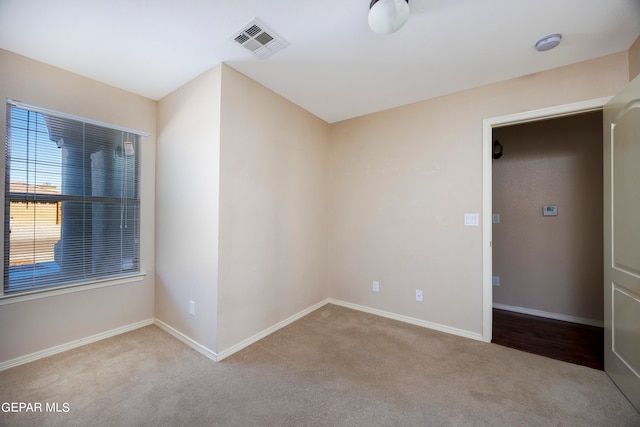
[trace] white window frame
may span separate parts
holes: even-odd
[[[14,292],[5,292],[6,286],[5,282],[0,290],[0,305],[11,302],[15,302],[47,296],[57,295],[82,290],[122,284],[141,280],[145,275],[138,264],[138,270],[130,274],[123,274],[110,276],[103,278],[91,278],[85,281],[66,282],[59,285],[49,285],[38,287],[21,289]],[[14,107],[63,119],[72,120],[137,135],[139,139],[150,136],[150,133],[117,125],[48,109],[20,102],[7,98],[8,107]],[[5,278],[5,268],[8,268],[7,258],[3,257],[2,271]],[[141,176],[139,175],[137,189],[139,193],[141,186]],[[138,258],[140,255],[141,248],[138,242]],[[139,207],[137,220],[141,220]],[[9,189],[9,183],[5,187],[5,193]],[[141,203],[141,196],[138,198],[138,207]],[[9,135],[9,128],[6,128],[7,139]],[[7,108],[7,123],[10,112]],[[139,174],[140,160],[137,165]],[[2,252],[7,254],[8,248]],[[10,218],[5,218],[5,221],[10,221]],[[4,162],[6,162],[6,156],[4,156]],[[8,241],[8,238],[2,240]]]

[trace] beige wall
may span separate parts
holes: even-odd
[[[503,304],[598,321],[603,321],[603,214],[602,210],[603,184],[602,168],[603,156],[602,112],[598,111],[550,120],[522,124],[494,129],[493,136],[503,145],[504,157],[493,161],[493,212],[500,215],[500,224],[493,224],[493,276],[500,276],[500,286],[493,289],[493,302]],[[558,216],[543,217],[542,205],[558,205]]]
[[[196,78],[158,102],[158,125],[156,221],[157,225],[156,246],[156,291],[155,312],[156,318],[214,352],[217,352],[218,280],[218,240],[220,117],[220,85],[221,67],[218,66]],[[195,316],[189,315],[189,301],[195,301]]]
[[[628,53],[629,59],[629,81],[633,80],[636,76],[640,75],[640,37],[638,37],[629,49]]]
[[[327,240],[327,216],[328,124],[227,66],[222,67],[222,118],[221,127],[219,285],[219,350],[223,351],[326,298]]]
[[[482,119],[615,95],[628,81],[628,55],[623,52],[580,63],[334,124],[331,129],[329,247],[329,284],[331,297],[477,334],[482,334],[482,231],[480,227],[463,227],[463,214],[482,213]],[[415,302],[415,289],[424,290],[424,302]],[[380,293],[372,293],[372,280],[380,281]]]
[[[480,335],[482,328],[482,228],[462,226],[463,214],[482,212],[482,119],[613,95],[627,83],[638,59],[638,42],[630,51],[329,125],[222,64],[157,103],[152,101],[1,50],[1,95],[41,106],[151,132],[143,147],[141,262],[147,276],[140,282],[0,306],[0,362],[153,317],[160,319],[211,350],[221,352],[328,297],[413,317]],[[158,278],[154,276],[154,236],[157,240]],[[424,290],[425,302],[414,302],[414,289]],[[188,300],[196,301],[196,316],[188,316]],[[381,281],[381,292],[371,293],[371,280]],[[156,116],[159,147],[157,170],[155,160]],[[185,220],[184,205],[193,207]],[[159,220],[155,228],[154,208]]]
[[[225,65],[221,65],[195,79],[159,102],[158,111],[157,200],[157,262],[156,317],[217,355],[326,298],[328,124]],[[196,316],[188,316],[188,303],[192,299],[196,304]]]
[[[152,318],[153,314],[154,266],[155,129],[156,125],[156,102],[26,58],[0,49],[0,63],[2,67],[0,82],[0,97],[3,101],[0,105],[0,135],[5,135],[6,97],[27,103],[59,111],[149,132],[152,136],[142,139],[141,190],[141,270],[147,273],[142,281],[19,302],[0,301],[0,362],[2,362]],[[1,155],[5,156],[3,143]],[[0,178],[4,180],[4,172]]]

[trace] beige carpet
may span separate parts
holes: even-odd
[[[0,426],[487,426],[640,426],[640,416],[603,372],[502,347],[478,342],[331,305],[327,305],[289,326],[219,363],[212,362],[156,327],[151,326],[25,365],[0,372],[0,402],[42,403],[43,413],[0,413]],[[46,413],[45,403],[57,403],[61,412],[68,403],[68,412]]]

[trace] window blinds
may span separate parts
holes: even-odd
[[[8,103],[7,110],[4,251],[4,294],[50,287],[62,286],[139,273],[140,194],[139,189],[140,133],[34,107]]]

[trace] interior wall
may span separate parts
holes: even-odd
[[[490,85],[334,124],[331,129],[329,247],[329,285],[332,298],[445,326],[481,336],[483,323],[482,228],[463,226],[464,213],[482,213],[482,123],[483,119],[615,95],[628,81],[628,59],[626,51],[589,61]],[[415,302],[415,289],[423,290],[424,302]],[[372,292],[371,283],[380,281],[380,292]]]
[[[222,66],[220,200],[219,297],[219,349],[225,350],[326,299],[328,191],[327,186],[328,160],[328,124],[287,100],[227,66]]]
[[[225,71],[225,90],[218,83],[218,70],[162,101],[156,114],[157,102],[0,50],[0,94],[23,102],[152,132],[143,145],[141,261],[146,277],[139,282],[16,303],[0,302],[0,362],[144,320],[154,316],[154,237],[159,240],[157,247],[170,248],[178,238],[178,246],[188,251],[167,250],[158,255],[159,273],[155,310],[158,318],[191,335],[214,351],[225,349],[328,296],[477,333],[482,332],[482,239],[480,227],[462,227],[462,213],[481,212],[482,141],[481,126],[484,118],[613,95],[638,71],[638,41],[630,51],[329,125],[239,74]],[[219,189],[202,184],[192,187],[177,185],[215,177],[221,125],[216,116],[225,122],[223,147],[230,155],[220,180],[225,208],[220,208],[220,273],[215,264],[193,273],[187,267],[216,260],[216,244],[198,244],[202,233],[216,239],[216,204],[202,199],[202,189],[212,195]],[[155,147],[156,117],[158,135],[166,131],[156,177]],[[195,152],[179,149],[193,143],[179,132],[196,134]],[[206,158],[209,172],[196,172],[191,164]],[[186,317],[189,298],[197,299],[196,316]],[[416,287],[425,290],[424,303],[413,301]],[[381,293],[371,293],[371,280],[381,281]],[[217,104],[221,92],[225,92],[225,109]],[[191,220],[204,212],[210,213],[204,221]],[[154,207],[162,223],[155,227]],[[218,293],[216,278],[226,285]],[[206,122],[194,120],[204,111]],[[195,257],[182,264],[186,253]],[[0,119],[0,133],[6,132]]]
[[[142,139],[141,152],[141,218],[140,245],[141,269],[146,275],[141,281],[53,296],[19,302],[8,298],[0,301],[0,362],[51,348],[153,318],[154,270],[155,131],[156,125],[156,102],[0,49],[0,63],[3,67],[0,88],[0,135],[6,135],[6,97],[34,105],[144,131],[150,132],[151,136]],[[0,155],[4,158],[4,144],[1,144]],[[4,185],[5,174],[1,173],[0,181]]]
[[[602,111],[497,128],[493,129],[493,136],[503,147],[503,156],[493,161],[493,212],[500,215],[500,224],[493,224],[493,276],[500,276],[500,286],[493,289],[493,302],[502,304],[597,321],[603,321],[603,214],[602,210],[603,186],[602,166],[603,154]],[[542,209],[543,205],[557,205],[558,216],[543,216]]]
[[[156,285],[155,314],[157,319],[215,353],[217,349],[218,309],[218,237],[220,137],[221,66],[216,66],[159,101],[158,106],[158,139],[156,184],[157,188],[156,205]],[[195,315],[189,314],[190,300],[195,303]]]

